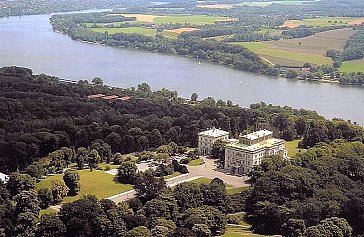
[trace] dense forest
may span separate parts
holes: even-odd
[[[354,236],[363,236],[364,232],[364,214],[364,193],[363,189],[364,173],[364,146],[362,142],[353,142],[349,143],[341,139],[337,139],[330,143],[319,143],[304,153],[300,153],[296,159],[288,163],[277,157],[264,160],[261,166],[256,168],[252,173],[253,188],[246,204],[248,215],[253,224],[253,228],[257,233],[274,234],[281,234],[292,237],[305,236],[315,237],[320,236],[351,236],[351,230]]]

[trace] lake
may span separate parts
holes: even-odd
[[[131,87],[143,82],[148,83],[153,89],[166,88],[178,91],[180,96],[189,97],[194,91],[199,95],[199,99],[210,96],[216,99],[231,100],[235,103],[245,107],[253,103],[262,101],[276,105],[283,105],[314,110],[328,118],[338,117],[364,124],[364,88],[351,87],[332,84],[324,84],[291,80],[282,78],[271,78],[266,76],[240,71],[224,66],[206,62],[199,64],[197,60],[191,58],[153,53],[130,49],[115,48],[73,41],[68,36],[53,32],[49,20],[50,15],[37,15],[33,16],[12,17],[0,19],[0,66],[8,66],[13,65],[31,68],[35,74],[42,73],[75,80],[86,79],[90,80],[96,76],[101,77],[105,84],[122,87]]]

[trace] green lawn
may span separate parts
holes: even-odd
[[[347,73],[354,72],[364,72],[364,60],[355,60],[353,61],[347,61],[343,62],[341,67],[338,69],[342,72],[349,72]]]
[[[39,214],[39,218],[40,217],[45,214],[53,214],[57,213],[57,211],[49,207],[50,208],[40,210]]]
[[[204,160],[201,158],[193,160],[192,160],[186,165],[193,166],[198,166],[204,164]]]
[[[176,24],[178,23],[183,24],[202,25],[209,24],[213,24],[217,21],[224,21],[232,19],[228,17],[218,17],[199,15],[175,15],[173,16],[161,16],[154,18],[153,22],[157,24],[167,24],[171,23]]]
[[[174,172],[174,173],[170,175],[164,176],[164,180],[170,179],[171,178],[176,177],[182,174],[179,172]]]
[[[212,180],[208,178],[203,177],[190,181],[192,183],[199,184],[197,185],[205,184],[207,185],[211,183]]]
[[[133,34],[133,33],[138,34],[149,36],[156,36],[154,35],[158,32],[157,31],[156,29],[152,29],[140,27],[128,27],[126,28],[88,28],[92,31],[96,32],[103,33],[107,31],[110,34],[120,33]]]
[[[250,225],[243,220],[244,214],[245,213],[237,213],[235,214],[230,214],[233,216],[237,216],[240,220],[240,221],[239,225],[228,225],[226,231],[224,235],[221,235],[221,237],[268,237],[266,236],[254,234],[252,232],[250,229]]]
[[[114,181],[114,176],[101,171],[94,170],[92,173],[88,170],[83,170],[79,171],[80,176],[80,180],[81,190],[77,196],[70,197],[66,197],[63,202],[71,202],[78,199],[83,196],[88,194],[95,195],[99,199],[105,198],[124,192],[128,191],[132,189],[132,185],[128,185],[119,183]],[[53,175],[55,176],[50,176],[36,184],[36,189],[43,188],[51,188],[51,180],[59,179],[59,180],[63,178],[63,175]]]
[[[245,191],[249,189],[249,187],[235,187],[233,188],[228,188],[226,189],[227,193],[228,194],[232,194],[239,193],[243,191]]]
[[[331,64],[332,60],[329,58],[319,54],[299,52],[297,49],[297,52],[288,50],[283,50],[273,46],[268,43],[258,42],[235,42],[231,44],[241,45],[245,47],[263,57],[265,56],[269,56],[280,59],[279,58],[301,63],[302,65],[305,63],[309,63],[317,65],[327,64]]]
[[[102,170],[106,171],[106,167],[109,166],[111,170],[112,169],[117,169],[120,165],[109,164],[103,163],[101,164],[99,164],[98,167],[101,168],[102,168]]]
[[[290,157],[294,157],[299,151],[298,144],[301,140],[302,139],[297,139],[299,140],[287,141],[285,143],[285,148],[286,148],[288,152],[288,156]]]

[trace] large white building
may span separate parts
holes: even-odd
[[[3,183],[7,183],[8,179],[8,175],[6,175],[0,172],[0,179]]]
[[[273,132],[266,130],[262,130],[239,137],[239,140],[233,139],[229,139],[229,132],[214,128],[209,130],[199,133],[198,143],[199,155],[210,155],[213,144],[217,141],[225,141],[227,144],[225,150],[225,160],[224,169],[232,174],[247,174],[251,171],[252,167],[261,164],[263,158],[270,155],[279,155],[286,159],[287,157],[287,152],[285,148],[285,140],[273,138]]]
[[[229,132],[214,128],[203,132],[198,133],[198,150],[200,155],[207,155],[211,154],[211,150],[213,145],[216,141],[228,141],[229,139]]]
[[[233,174],[247,174],[251,171],[254,166],[261,164],[263,158],[270,155],[278,155],[286,159],[287,157],[287,152],[285,148],[285,140],[273,138],[273,132],[266,130],[261,130],[256,132],[246,135],[240,137],[238,142],[234,143],[230,143],[226,146],[225,151],[225,170]]]

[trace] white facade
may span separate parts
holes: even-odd
[[[3,183],[7,183],[8,179],[8,175],[6,175],[0,172],[0,179]]]
[[[211,154],[211,150],[213,145],[216,141],[228,141],[229,139],[229,132],[214,128],[203,132],[198,133],[198,150],[200,155],[207,155]]]
[[[239,142],[233,143],[228,144],[225,149],[225,170],[233,174],[247,174],[251,171],[252,167],[261,164],[263,158],[270,155],[279,155],[286,159],[287,157],[287,152],[284,145],[285,141],[281,139],[273,138],[273,132],[266,130],[261,130],[256,132],[246,135],[240,137]]]

